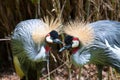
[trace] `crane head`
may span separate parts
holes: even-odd
[[[76,48],[79,47],[80,43],[79,39],[75,37],[69,35],[67,36],[66,36],[64,41],[65,45],[66,46],[64,46],[58,51],[60,52],[64,51],[64,50],[72,48]]]
[[[51,43],[62,44],[62,41],[59,40],[59,36],[57,31],[53,30],[51,32],[47,34],[46,38],[46,42]]]

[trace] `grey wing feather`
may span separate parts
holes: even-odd
[[[18,24],[15,29],[13,33],[12,38],[13,40],[17,40],[21,42],[22,43],[24,48],[27,53],[27,55],[28,55],[30,59],[35,59],[35,58],[39,52],[38,53],[38,49],[40,51],[41,50],[41,46],[42,46],[44,45],[37,44],[33,41],[32,36],[32,31],[38,27],[43,28],[45,27],[45,23],[39,19],[32,19],[28,20],[22,21],[19,23]],[[45,54],[44,52],[43,55]]]
[[[84,48],[83,52],[86,51],[88,51],[86,52],[91,54],[90,59],[90,63],[102,65],[109,65],[116,69],[118,73],[119,71],[120,73],[120,48],[119,48],[116,46],[115,48],[111,46],[110,45],[107,40],[105,40],[105,44],[101,42],[97,42],[96,40],[96,43],[88,45],[88,46]],[[107,42],[107,47],[106,45]]]
[[[92,51],[91,54],[92,56],[91,57],[92,60],[91,61],[95,63],[106,65],[110,65],[115,68],[119,73],[120,71],[120,22],[107,20],[100,20],[102,21],[97,21],[90,24],[91,27],[93,27],[95,34],[94,32],[95,37],[95,40],[93,44],[94,46],[94,48],[92,49],[88,48]],[[94,50],[93,50],[96,46],[97,44],[97,48]],[[93,56],[94,59],[92,59]],[[92,61],[93,60],[95,61]]]
[[[102,65],[110,65],[120,72],[120,22],[107,20],[100,20],[102,21],[98,21],[91,23],[90,24],[90,25],[94,30],[95,39],[94,42],[86,46],[83,46],[82,49],[81,49],[72,55],[73,61],[74,63],[79,65],[83,65],[89,62],[90,63]]]
[[[94,33],[95,37],[96,41],[97,40],[105,43],[105,39],[109,41],[108,42],[112,45],[111,46],[115,45],[119,47],[120,47],[120,22],[107,20],[100,20],[102,21],[97,21],[90,24],[91,27],[93,27],[95,34]]]

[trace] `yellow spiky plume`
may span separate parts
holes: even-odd
[[[65,33],[74,37],[75,37],[79,38],[80,42],[84,45],[90,44],[94,39],[94,33],[93,35],[94,32],[92,28],[93,27],[90,27],[89,23],[88,23],[81,21],[82,22],[78,21],[72,22],[72,21],[68,23],[67,23],[65,27],[64,26],[64,31]]]
[[[60,29],[59,29],[61,25],[61,20],[57,18],[56,19],[52,17],[51,19],[47,17],[45,17],[43,21],[46,23],[49,30],[50,31],[55,30],[59,32]]]
[[[44,41],[45,37],[50,31],[55,30],[59,33],[60,32],[60,28],[59,28],[61,24],[61,22],[58,18],[54,19],[56,18],[51,18],[51,19],[47,17],[46,17],[43,19],[41,20],[46,24],[40,26],[45,26],[43,28],[37,27],[32,33],[32,39],[33,39],[35,43],[42,43],[40,42]]]

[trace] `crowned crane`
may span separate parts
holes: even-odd
[[[77,21],[68,23],[64,28],[64,33],[67,34],[67,35],[64,40],[65,45],[59,50],[59,52],[63,52],[62,51],[67,49],[73,52],[71,56],[73,64],[80,66],[83,66],[84,64],[91,63],[96,65],[98,70],[98,76],[99,80],[102,80],[102,72],[103,66],[110,66],[116,69],[116,71],[120,73],[120,22],[116,21],[108,20],[99,20],[101,21],[91,22],[93,23],[81,22]]]
[[[57,19],[52,19],[50,20],[47,18],[46,17],[44,21],[39,19],[33,19],[22,21],[21,22],[16,25],[18,26],[16,26],[12,36],[12,45],[13,57],[13,61],[15,68],[16,72],[20,77],[20,79],[31,80],[39,80],[40,71],[40,67],[44,65],[41,64],[42,61],[48,61],[49,52],[51,48],[49,44],[62,44],[62,42],[58,39],[59,37],[59,33],[60,29],[59,28],[61,24],[61,22]]]

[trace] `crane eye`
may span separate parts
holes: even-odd
[[[73,40],[72,43],[72,48],[75,48],[79,46],[79,40]]]

